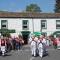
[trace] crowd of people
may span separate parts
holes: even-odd
[[[30,44],[32,55],[32,56],[36,57],[38,54],[40,57],[44,57],[42,56],[48,52],[47,50],[52,44],[55,49],[60,49],[60,36],[59,36],[55,38],[53,35],[49,36],[48,37],[44,35],[36,36],[32,35],[34,36],[30,36],[28,42],[28,44]],[[5,37],[1,36],[0,39],[0,52],[3,51],[10,52],[8,51],[14,50],[18,50],[18,52],[21,48],[23,43],[24,45],[24,41],[22,36],[20,35],[17,37],[13,37],[13,39],[10,35],[10,37]]]
[[[0,51],[4,51],[3,50],[7,52],[11,51],[12,50],[20,50],[20,48],[21,48],[23,43],[24,43],[22,36],[15,37],[11,38],[13,37],[5,37],[1,36],[0,39]]]
[[[60,49],[60,36],[59,36],[55,38],[53,37],[55,36],[51,36],[53,35],[46,37],[48,36],[42,35],[38,37],[34,36],[33,36],[29,38],[29,43],[31,48],[32,56],[36,57],[38,55],[41,57],[43,57],[44,54],[48,54],[47,51],[48,53],[47,49],[52,45],[53,45],[55,49]]]

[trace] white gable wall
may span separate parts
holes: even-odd
[[[33,19],[34,27],[34,31],[36,32],[40,32],[41,28],[40,21],[42,19]]]
[[[23,30],[22,29],[22,20],[28,20],[29,22],[29,30],[27,30],[33,32],[34,30],[34,32],[38,31],[38,33],[41,29],[41,20],[47,20],[47,29],[42,29],[42,32],[47,32],[47,35],[49,35],[54,32],[56,31],[60,31],[60,29],[56,29],[56,20],[60,20],[60,19],[41,19],[33,18],[35,19],[29,18],[0,18],[0,23],[2,19],[3,20],[8,20],[8,29],[15,29],[17,34],[18,34],[22,31],[25,31]],[[1,28],[1,22],[0,24],[0,30]],[[34,23],[34,24],[33,25],[33,23]]]
[[[60,29],[56,29],[56,20],[60,20],[60,19],[47,19],[47,35],[49,35],[57,31],[60,31]]]
[[[56,19],[47,19],[47,35],[49,35],[56,31]]]

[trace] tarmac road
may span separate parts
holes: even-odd
[[[31,55],[31,51],[28,45],[24,46],[23,47],[21,50],[17,51],[12,51],[8,53],[5,57],[0,56],[0,60],[41,60],[41,59],[39,56],[37,57],[32,57]],[[43,60],[60,60],[60,50],[55,49],[52,47],[51,46],[48,50],[48,54],[50,54],[46,56],[42,58],[42,59]]]

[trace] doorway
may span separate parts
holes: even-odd
[[[31,31],[22,31],[21,34],[22,32],[23,41],[24,39],[24,44],[28,44],[28,39],[30,32]]]

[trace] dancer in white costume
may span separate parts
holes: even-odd
[[[42,41],[44,50],[44,54],[47,50],[47,41],[45,36],[44,35],[40,36],[42,37]]]
[[[36,41],[33,39],[36,37],[32,36],[33,37],[29,39],[30,46],[31,48],[32,56],[36,56]]]
[[[39,55],[42,59],[43,55],[43,48],[42,37],[41,36],[39,40],[38,41],[38,45]]]

